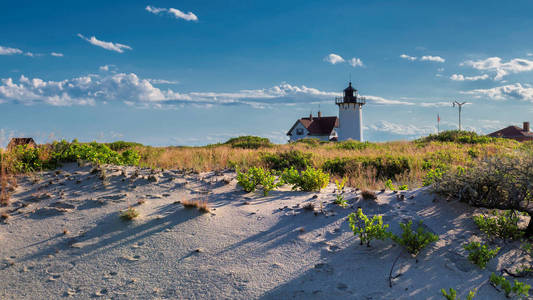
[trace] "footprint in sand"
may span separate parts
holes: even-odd
[[[52,274],[52,275],[48,277],[48,281],[50,282],[55,281],[61,277],[61,275],[59,274]]]
[[[94,293],[94,296],[99,297],[100,297],[104,296],[108,294],[108,290],[105,288],[101,289],[101,290]]]
[[[64,292],[63,296],[66,297],[74,296],[75,295],[81,291],[79,288],[74,289],[70,288],[68,290]]]
[[[141,257],[140,255],[136,255],[134,256],[122,256],[121,258],[125,260],[131,262],[138,261],[142,258]]]
[[[74,264],[70,263],[67,263],[60,262],[52,264],[46,268],[46,273],[47,273],[51,275],[60,274],[71,270],[74,268]]]
[[[131,246],[134,250],[135,249],[139,248],[144,245],[144,242],[139,242]]]
[[[330,265],[326,263],[319,263],[314,266],[315,270],[319,272],[323,272],[327,274],[332,274],[334,271],[333,267]]]

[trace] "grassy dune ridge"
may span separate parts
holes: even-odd
[[[263,138],[255,137],[242,137],[231,139],[225,143],[196,147],[177,146],[161,147],[146,146],[136,143],[120,141],[108,144],[69,142],[63,141],[39,146],[35,149],[20,147],[9,152],[5,151],[2,161],[12,173],[34,171],[53,168],[62,162],[88,161],[98,164],[131,164],[143,167],[170,169],[187,169],[199,172],[228,169],[246,169],[252,166],[258,166],[266,168],[300,165],[323,169],[332,175],[332,180],[342,177],[347,177],[349,186],[377,189],[383,188],[388,179],[399,185],[407,185],[412,188],[421,186],[427,173],[436,170],[444,171],[461,166],[467,168],[488,157],[517,155],[533,149],[532,143],[520,143],[513,140],[486,138],[470,132],[449,131],[412,141],[401,141],[377,143],[348,141],[344,142],[325,142],[309,139],[294,143],[277,145]]]

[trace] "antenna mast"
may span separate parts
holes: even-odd
[[[453,107],[458,106],[459,122],[459,131],[463,130],[462,129],[461,122],[461,118],[462,106],[469,103],[465,102],[463,102],[461,103],[457,101],[454,101],[453,103]]]

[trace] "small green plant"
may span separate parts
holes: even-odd
[[[262,186],[264,196],[267,196],[269,192],[283,184],[283,180],[277,180],[276,176],[271,173],[271,171],[258,167],[252,167],[246,172],[242,172],[237,169],[237,180],[239,185],[247,192],[251,192],[255,191],[258,186]]]
[[[323,172],[322,170],[309,167],[305,171],[299,172],[293,168],[287,169],[284,170],[281,176],[283,182],[293,185],[293,189],[298,189],[304,191],[320,191],[320,189],[325,188],[329,182],[329,174]]]
[[[513,285],[503,276],[498,276],[493,273],[490,276],[490,281],[494,286],[499,287],[505,292],[506,297],[511,297],[511,295],[521,296],[524,297],[528,297],[529,295],[528,293],[531,286],[522,282],[515,280]]]
[[[343,193],[344,191],[345,184],[347,180],[347,178],[343,178],[343,179],[340,183],[336,178],[335,182],[336,188],[336,198],[335,203],[343,207],[344,207],[348,206],[347,201],[344,197]]]
[[[398,185],[398,190],[402,191],[407,190],[408,190],[408,185],[400,185],[399,187]]]
[[[133,207],[129,207],[128,209],[124,211],[120,214],[120,218],[123,220],[129,221],[134,219],[138,217],[140,215],[138,211],[134,208]]]
[[[432,169],[427,172],[423,180],[423,186],[427,186],[431,185],[437,181],[437,180],[441,179],[444,173],[440,168],[434,168],[436,169]]]
[[[385,183],[385,188],[393,191],[396,190],[396,186],[393,184],[391,179],[388,179]]]
[[[387,230],[390,226],[387,224],[383,224],[382,216],[378,215],[373,216],[371,220],[363,213],[361,208],[359,208],[356,213],[352,213],[348,216],[349,220],[349,225],[355,235],[359,235],[361,245],[365,244],[370,248],[370,242],[375,239],[383,240],[390,237],[392,235]]]
[[[441,292],[444,297],[448,300],[459,300],[459,298],[457,298],[457,292],[453,288],[449,288],[449,294],[445,289],[441,289]],[[469,291],[469,293],[466,298],[466,300],[471,300],[473,299],[475,295],[475,291]]]
[[[495,210],[491,211],[492,216],[479,215],[473,217],[474,221],[481,231],[486,234],[489,239],[499,238],[504,240],[511,239],[516,240],[521,238],[524,233],[520,230],[518,226],[519,218],[518,214],[511,210],[499,213]]]
[[[484,243],[483,245],[479,242],[472,242],[464,246],[465,250],[469,251],[468,259],[473,263],[477,265],[481,268],[484,269],[489,261],[496,256],[500,249],[500,247],[493,249],[489,249]]]
[[[409,222],[400,224],[402,231],[402,235],[400,236],[392,235],[392,239],[399,244],[405,247],[407,251],[415,257],[429,244],[434,242],[438,240],[438,236],[430,232],[426,231],[422,225],[422,221],[421,220],[415,232],[412,228],[412,221],[410,220]]]
[[[406,185],[395,186],[390,178],[385,183],[385,188],[393,191],[400,190],[407,190],[408,188],[408,186]]]

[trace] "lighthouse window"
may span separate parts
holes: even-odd
[[[303,129],[302,128],[298,128],[296,131],[296,134],[299,135],[303,135]]]

